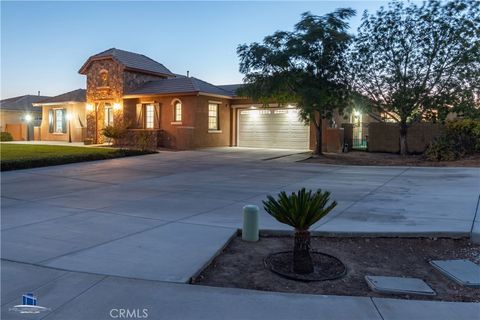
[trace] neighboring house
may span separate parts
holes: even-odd
[[[34,95],[25,95],[6,99],[0,101],[0,131],[5,131],[10,133],[14,140],[33,140],[33,128],[41,123],[42,115],[41,111],[33,107],[33,103],[49,97],[46,96]]]
[[[39,128],[35,130],[35,140],[59,141],[82,142],[85,140],[86,125],[86,89],[78,89],[73,91],[44,99],[34,103],[34,107],[42,107],[43,119]]]

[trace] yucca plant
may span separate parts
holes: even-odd
[[[293,272],[303,274],[313,273],[314,268],[310,252],[310,239],[311,237],[309,229],[312,225],[328,214],[338,203],[333,200],[329,205],[330,196],[330,192],[319,189],[316,192],[302,188],[302,189],[289,195],[284,191],[278,194],[278,200],[269,195],[263,203],[266,212],[280,222],[292,226],[295,230],[294,238],[293,261]]]

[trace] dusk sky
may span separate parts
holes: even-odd
[[[283,2],[38,2],[1,2],[1,98],[30,94],[55,95],[79,88],[85,88],[85,77],[77,72],[89,56],[113,47],[143,54],[163,64],[173,72],[185,74],[188,69],[191,75],[214,84],[240,83],[243,77],[238,70],[236,47],[240,44],[258,41],[277,30],[291,30],[302,12],[310,11],[314,14],[322,15],[340,7],[351,7],[357,11],[357,16],[351,20],[351,33],[358,28],[363,10],[374,12],[387,1],[352,1]]]

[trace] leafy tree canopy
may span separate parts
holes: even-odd
[[[472,112],[472,108],[479,107],[480,73],[480,2],[473,0],[455,0],[444,3],[438,0],[431,0],[419,6],[409,2],[399,1],[392,1],[387,8],[382,8],[374,15],[364,14],[355,44],[351,61],[356,78],[355,85],[357,90],[370,98],[377,110],[387,114],[396,121],[405,125],[409,122],[434,116],[443,120],[450,111]]]
[[[279,31],[264,38],[263,43],[256,43],[240,45],[237,49],[240,60],[240,70],[245,76],[244,81],[246,85],[240,90],[240,94],[264,103],[294,103],[301,109],[301,117],[306,121],[311,121],[317,126],[317,153],[321,153],[321,119],[331,118],[335,109],[341,112],[351,103],[349,75],[347,60],[348,47],[352,40],[352,36],[347,33],[348,27],[348,19],[354,15],[355,11],[351,9],[339,9],[324,16],[317,16],[307,12],[302,14],[301,20],[295,26],[293,32]]]

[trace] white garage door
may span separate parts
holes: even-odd
[[[309,126],[306,126],[299,118],[298,109],[251,109],[247,110],[243,109],[238,111],[239,120],[238,125],[238,145],[242,147],[271,148],[302,149],[309,149]]]

